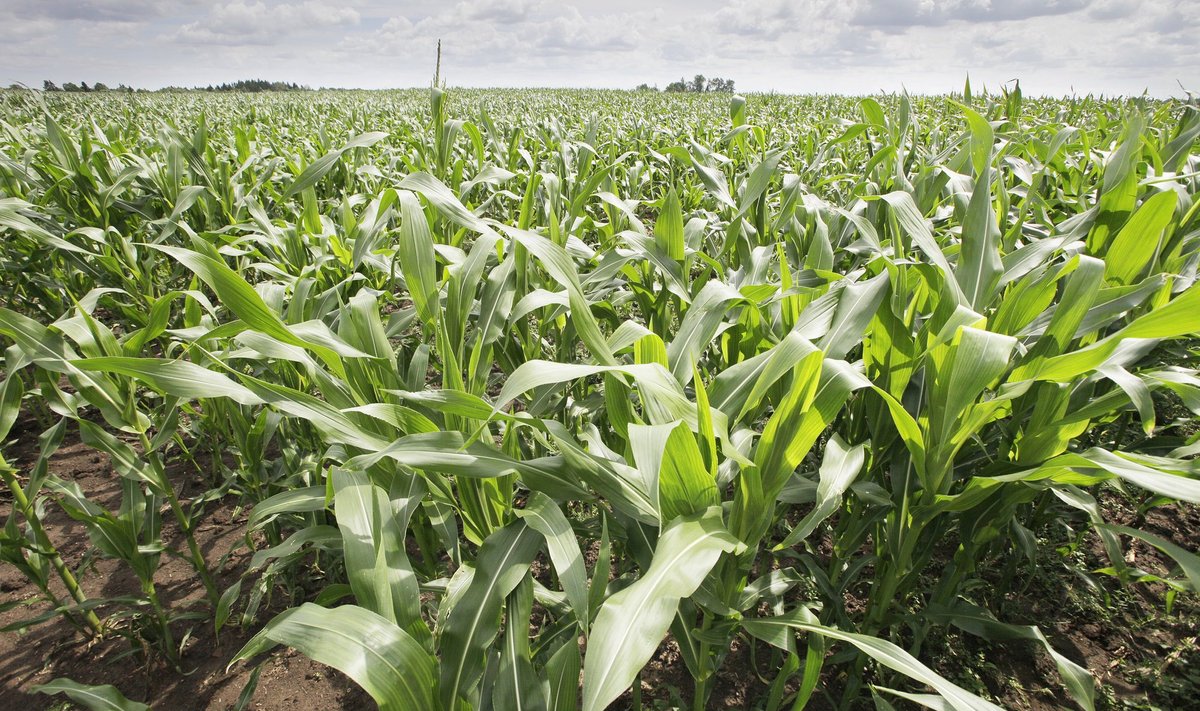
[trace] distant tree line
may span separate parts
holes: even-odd
[[[311,90],[310,87],[291,82],[275,82],[257,79],[253,80],[241,80],[231,83],[192,88],[171,86],[165,87],[159,91],[198,91],[221,92],[266,92]],[[44,80],[42,89],[47,92],[75,92],[116,91],[130,93],[136,90],[121,83],[114,89],[101,82],[90,85],[86,82],[66,82],[61,87],[51,80]],[[15,89],[24,88],[20,85],[16,84],[9,87]],[[136,91],[145,91],[143,88]]]
[[[258,79],[253,80],[240,80],[231,84],[227,83],[206,86],[204,90],[208,91],[245,92],[290,91],[312,90],[307,86],[303,86],[293,82],[274,82]]]
[[[733,93],[735,89],[735,82],[731,79],[725,79],[718,77],[707,78],[698,73],[691,81],[682,78],[667,85],[664,91],[674,93]],[[657,87],[652,87],[644,83],[636,87],[640,91],[657,91]]]
[[[114,89],[101,82],[97,82],[93,85],[89,86],[87,82],[81,82],[78,84],[71,82],[64,83],[61,88],[53,82],[49,80],[44,80],[43,85],[43,90],[49,92],[63,91],[68,92],[117,91],[124,92],[131,92],[135,90],[121,83]],[[20,88],[18,84],[9,88]]]

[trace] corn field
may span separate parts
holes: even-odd
[[[188,672],[187,641],[195,629],[246,629],[248,640],[223,663],[258,666],[287,646],[348,676],[385,711],[424,709],[574,711],[642,707],[647,665],[666,644],[686,680],[679,704],[710,709],[716,677],[737,647],[755,655],[752,708],[998,709],[997,703],[936,671],[928,639],[949,629],[987,643],[1020,640],[1077,707],[1098,708],[1096,675],[1004,603],[1050,556],[1094,540],[1107,559],[1079,576],[1156,589],[1165,608],[1200,590],[1200,557],[1179,542],[1107,519],[1105,497],[1122,497],[1141,511],[1200,504],[1200,384],[1195,359],[1200,328],[1200,105],[1180,100],[1021,97],[1019,90],[934,97],[698,96],[575,90],[449,90],[56,96],[0,91],[0,441],[1,565],[19,570],[38,595],[3,601],[9,635],[37,625],[70,624],[80,639],[116,639],[163,673]],[[102,501],[48,465],[64,441],[78,441],[110,461],[114,496]],[[55,678],[38,689],[93,709],[146,709],[116,688]],[[198,543],[198,532],[218,505],[245,513],[234,556]],[[163,599],[160,571],[167,559],[185,560],[200,596],[185,605]],[[104,595],[92,559],[114,559],[138,584],[129,595]],[[88,559],[71,558],[43,522],[56,511],[67,515]],[[1161,555],[1165,570],[1145,570],[1127,554],[1135,543]],[[17,430],[34,431],[34,456],[13,455]]]

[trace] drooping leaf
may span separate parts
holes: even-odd
[[[328,665],[344,673],[372,696],[382,711],[425,710],[434,711],[435,672],[433,658],[410,636],[388,620],[370,611],[354,606],[324,608],[309,602],[278,615],[242,647],[231,663],[248,659],[281,644],[293,647],[315,661]]]
[[[650,658],[670,626],[680,599],[692,595],[723,553],[737,551],[740,545],[722,526],[719,508],[713,508],[701,514],[678,519],[665,529],[657,544],[651,565],[635,583],[606,599],[595,619],[584,660],[584,711],[602,711],[632,683],[638,672]]]
[[[57,678],[47,683],[35,686],[32,690],[42,694],[55,695],[61,694],[92,711],[150,711],[150,707],[145,704],[128,700],[117,688],[111,685],[98,685],[92,686],[81,684],[66,678]]]

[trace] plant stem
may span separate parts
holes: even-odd
[[[713,675],[709,667],[710,647],[708,643],[701,641],[698,646],[697,661],[700,667],[700,673],[694,681],[694,690],[692,707],[693,711],[703,711],[706,707],[709,690],[709,681]],[[702,612],[702,620],[701,627],[702,631],[706,631],[710,628],[711,619],[710,615]]]
[[[176,669],[180,669],[179,651],[175,645],[173,635],[170,628],[170,621],[159,599],[152,579],[142,581],[143,592],[153,608],[160,632],[162,638],[160,648]]]
[[[28,523],[41,552],[50,562],[69,593],[76,603],[81,605],[87,602],[87,598],[80,587],[77,580],[49,538],[28,496],[16,477],[16,471],[0,456],[0,473],[13,496],[15,509],[20,511]],[[103,626],[94,612],[90,610],[84,610],[82,614],[85,625],[95,636],[102,636]]]
[[[219,593],[194,535],[190,518],[183,509],[176,494],[167,477],[161,459],[157,456],[151,456],[152,449],[150,439],[142,432],[140,438],[143,450],[155,471],[156,476],[163,486],[163,492],[186,539],[194,567],[204,583],[210,603],[215,606],[219,600]]]

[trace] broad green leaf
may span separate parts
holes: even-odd
[[[198,399],[218,397],[228,398],[242,405],[259,405],[265,402],[244,386],[216,372],[187,361],[150,358],[112,357],[98,357],[70,361],[72,365],[84,370],[115,373],[136,379],[158,391],[176,397],[187,399]]]
[[[281,513],[299,513],[323,510],[327,506],[325,486],[321,485],[286,490],[267,498],[254,506],[247,521],[247,527],[253,529],[261,523]]]
[[[601,363],[610,365],[616,362],[596,321],[580,284],[578,273],[568,254],[564,249],[548,239],[535,233],[502,226],[505,232],[536,257],[542,265],[559,284],[567,289],[574,326],[594,359]]]
[[[654,242],[671,260],[682,261],[685,255],[684,228],[682,211],[678,194],[673,187],[668,190],[654,226]]]
[[[535,491],[530,496],[524,508],[514,510],[515,514],[524,520],[526,524],[545,538],[549,555],[568,599],[575,612],[581,628],[586,631],[589,624],[589,615],[587,574],[579,544],[569,522],[557,504],[544,493]]]
[[[340,354],[326,345],[308,342],[293,332],[281,319],[278,314],[267,306],[258,292],[239,275],[223,263],[209,256],[187,249],[163,245],[153,245],[153,248],[168,254],[193,272],[215,292],[222,303],[249,327],[288,344],[312,350],[337,376],[343,377],[345,373]]]
[[[0,198],[0,226],[31,237],[47,247],[68,252],[87,255],[88,251],[69,241],[52,233],[18,211],[23,210],[31,210],[36,208],[25,200],[9,197]]]
[[[330,171],[347,151],[359,147],[367,147],[387,138],[388,134],[384,132],[370,132],[356,136],[350,140],[342,147],[329,152],[308,165],[284,192],[284,197],[291,197],[300,193],[313,186]]]
[[[1128,219],[1135,206],[1138,190],[1138,175],[1137,166],[1142,154],[1143,133],[1145,129],[1145,119],[1139,113],[1135,113],[1123,123],[1123,130],[1116,150],[1111,152],[1105,162],[1100,188],[1097,216],[1093,227],[1087,238],[1087,247],[1091,254],[1102,254],[1110,239]]]
[[[1200,333],[1200,288],[1189,288],[1171,301],[1137,318],[1122,330],[1090,346],[1048,359],[1028,376],[1040,380],[1067,381],[1100,367],[1117,349],[1123,340],[1133,338],[1177,338]]]
[[[21,400],[24,393],[24,385],[20,377],[16,375],[14,371],[10,370],[7,377],[0,384],[0,441],[4,441],[20,413]]]
[[[888,641],[870,636],[846,632],[820,624],[806,609],[805,614],[793,611],[784,615],[742,620],[742,627],[755,637],[778,646],[779,629],[791,629],[819,635],[851,644],[880,664],[933,688],[957,711],[1000,711],[1000,707],[975,695],[944,678],[898,646]]]
[[[1021,366],[1014,370],[1011,380],[1018,381],[1025,378],[1028,373],[1036,372],[1040,365],[1048,358],[1057,356],[1066,351],[1099,292],[1103,277],[1104,264],[1100,260],[1081,254],[1077,259],[1074,271],[1067,277],[1062,296],[1055,307],[1049,325],[1024,360]]]
[[[92,711],[150,711],[150,707],[145,704],[128,700],[113,685],[100,685],[92,686],[81,684],[66,678],[58,678],[47,683],[31,687],[34,692],[52,695],[62,694]]]
[[[1113,240],[1105,257],[1105,277],[1121,284],[1131,284],[1147,271],[1160,248],[1163,235],[1173,217],[1178,198],[1175,192],[1168,190],[1149,197],[1133,214]]]
[[[413,434],[396,439],[390,443],[368,448],[373,451],[348,459],[345,463],[347,468],[366,470],[386,458],[409,467],[471,478],[490,479],[517,472],[532,489],[545,491],[555,495],[577,491],[561,470],[561,459],[552,457],[529,460],[515,460],[496,448],[481,441],[467,442],[463,435],[457,432],[442,431]]]
[[[551,711],[576,711],[579,707],[579,699],[580,689],[579,680],[582,664],[579,646],[575,637],[566,640],[551,656],[546,665],[546,674],[549,682],[548,707]]]
[[[818,343],[828,358],[843,358],[862,340],[863,334],[887,292],[888,274],[884,272],[877,276],[863,282],[848,284],[840,291],[837,306],[830,329]]]
[[[426,172],[418,172],[405,176],[399,183],[398,188],[419,193],[428,201],[435,206],[442,215],[456,224],[483,234],[495,234],[494,230],[482,219],[466,208],[448,187],[433,176]]]
[[[1117,453],[1098,448],[1092,448],[1080,453],[1065,454],[1048,461],[1044,465],[1024,474],[1024,476],[1044,476],[1062,481],[1066,470],[1097,470],[1129,482],[1149,491],[1175,499],[1200,504],[1200,479],[1180,472],[1152,466],[1144,459],[1136,455]]]
[[[928,224],[913,200],[911,194],[903,191],[896,191],[880,196],[891,208],[901,226],[912,241],[947,277],[946,283],[952,290],[960,304],[965,304],[966,300],[956,279],[949,278],[954,272]]]
[[[693,594],[724,552],[736,552],[741,546],[722,526],[719,508],[713,508],[701,514],[678,519],[666,528],[659,540],[650,566],[635,583],[609,597],[602,606],[593,625],[584,661],[584,711],[602,711],[632,683],[638,672],[649,660],[669,628],[680,600]]]
[[[476,559],[475,572],[469,585],[448,615],[440,641],[439,699],[443,708],[453,708],[460,698],[464,700],[483,676],[485,664],[484,650],[492,643],[499,631],[504,600],[517,586],[525,575],[540,546],[543,537],[519,520],[496,531],[485,540]]]
[[[293,647],[315,661],[332,667],[347,675],[372,696],[382,711],[435,710],[434,696],[435,678],[433,658],[410,636],[388,620],[363,608],[352,606],[325,608],[309,602],[278,615],[243,646],[230,663],[246,660],[279,644]]]
[[[962,422],[985,389],[1002,376],[1009,366],[1009,357],[1017,343],[1015,338],[973,328],[963,328],[950,350],[950,354],[935,378],[930,396],[929,425],[929,441],[939,445],[953,441]]]
[[[865,459],[865,445],[850,447],[835,433],[826,445],[819,473],[815,506],[776,548],[780,549],[791,546],[808,537],[820,522],[826,519],[840,506],[843,494],[849,487],[862,469]]]
[[[777,168],[783,156],[783,151],[773,150],[767,153],[750,171],[744,182],[738,209],[740,214],[746,214],[768,189],[770,182],[777,174]]]
[[[821,360],[818,355],[811,355],[796,365],[793,383],[785,399],[769,420],[755,450],[754,461],[762,473],[765,494],[768,500],[773,500],[820,435],[833,420],[853,391],[870,386],[869,381],[845,361],[830,359]]]
[[[711,506],[719,505],[720,499],[713,473],[706,464],[696,440],[696,436],[686,424],[681,422],[671,430],[665,445],[663,463],[659,473],[658,495],[660,512],[664,521],[669,521],[677,516],[699,513]]]
[[[696,415],[694,406],[684,395],[680,385],[663,366],[657,363],[626,365],[598,366],[571,364],[540,360],[525,362],[509,376],[496,399],[495,410],[499,411],[522,393],[550,384],[556,384],[604,373],[621,373],[633,377],[643,392],[643,403],[650,412],[651,418],[661,424],[682,418],[690,423],[695,421]]]
[[[402,220],[397,251],[401,270],[414,304],[423,322],[432,327],[436,325],[441,311],[439,302],[433,237],[423,211],[415,195],[407,191],[399,191],[398,196]]]
[[[696,157],[695,152],[676,146],[664,151],[684,163],[690,164],[710,195],[720,203],[731,208],[737,208],[730,194],[727,177],[719,170],[704,164]]]
[[[818,351],[812,343],[794,331],[789,333],[781,342],[765,352],[727,368],[720,372],[710,386],[709,397],[712,405],[733,420],[740,420],[749,411],[758,406],[764,396],[775,383],[792,371],[795,365]]]
[[[1136,538],[1158,549],[1173,559],[1180,567],[1193,591],[1200,591],[1200,556],[1193,552],[1189,551],[1174,543],[1154,534],[1133,528],[1112,524],[1095,524],[1099,528]]]
[[[533,578],[527,573],[508,598],[506,608],[506,621],[500,659],[493,694],[493,704],[495,708],[516,711],[545,711],[547,707],[547,696],[534,670],[530,656],[529,633],[526,621],[531,620],[534,597]]]
[[[1000,250],[1001,233],[997,224],[992,202],[991,187],[993,172],[990,167],[983,167],[976,181],[962,226],[962,244],[955,275],[969,307],[980,313],[993,301],[1003,271]]]
[[[1071,696],[1081,707],[1090,711],[1095,707],[1094,699],[1096,682],[1088,670],[1072,661],[1054,649],[1050,642],[1037,626],[1009,624],[998,621],[986,610],[959,599],[953,606],[946,607],[933,605],[928,614],[933,619],[947,622],[969,633],[990,641],[1004,641],[1014,639],[1022,639],[1032,641],[1042,646],[1052,658]]]
[[[970,131],[970,142],[969,146],[972,166],[977,176],[983,176],[991,161],[994,139],[994,131],[987,119],[972,109],[962,104],[951,102],[958,105],[966,117]]]
[[[659,519],[654,499],[639,471],[627,466],[589,453],[562,424],[551,420],[542,421],[573,476],[593,489],[617,510],[634,520],[654,524]]]
[[[415,475],[396,475],[402,481],[407,478],[407,486],[394,499],[383,489],[371,483],[364,473],[334,468],[331,473],[334,491],[334,507],[342,537],[347,577],[358,605],[391,621],[414,636],[418,641],[429,635],[421,616],[418,581],[404,549],[409,519],[425,493],[424,481]]]

